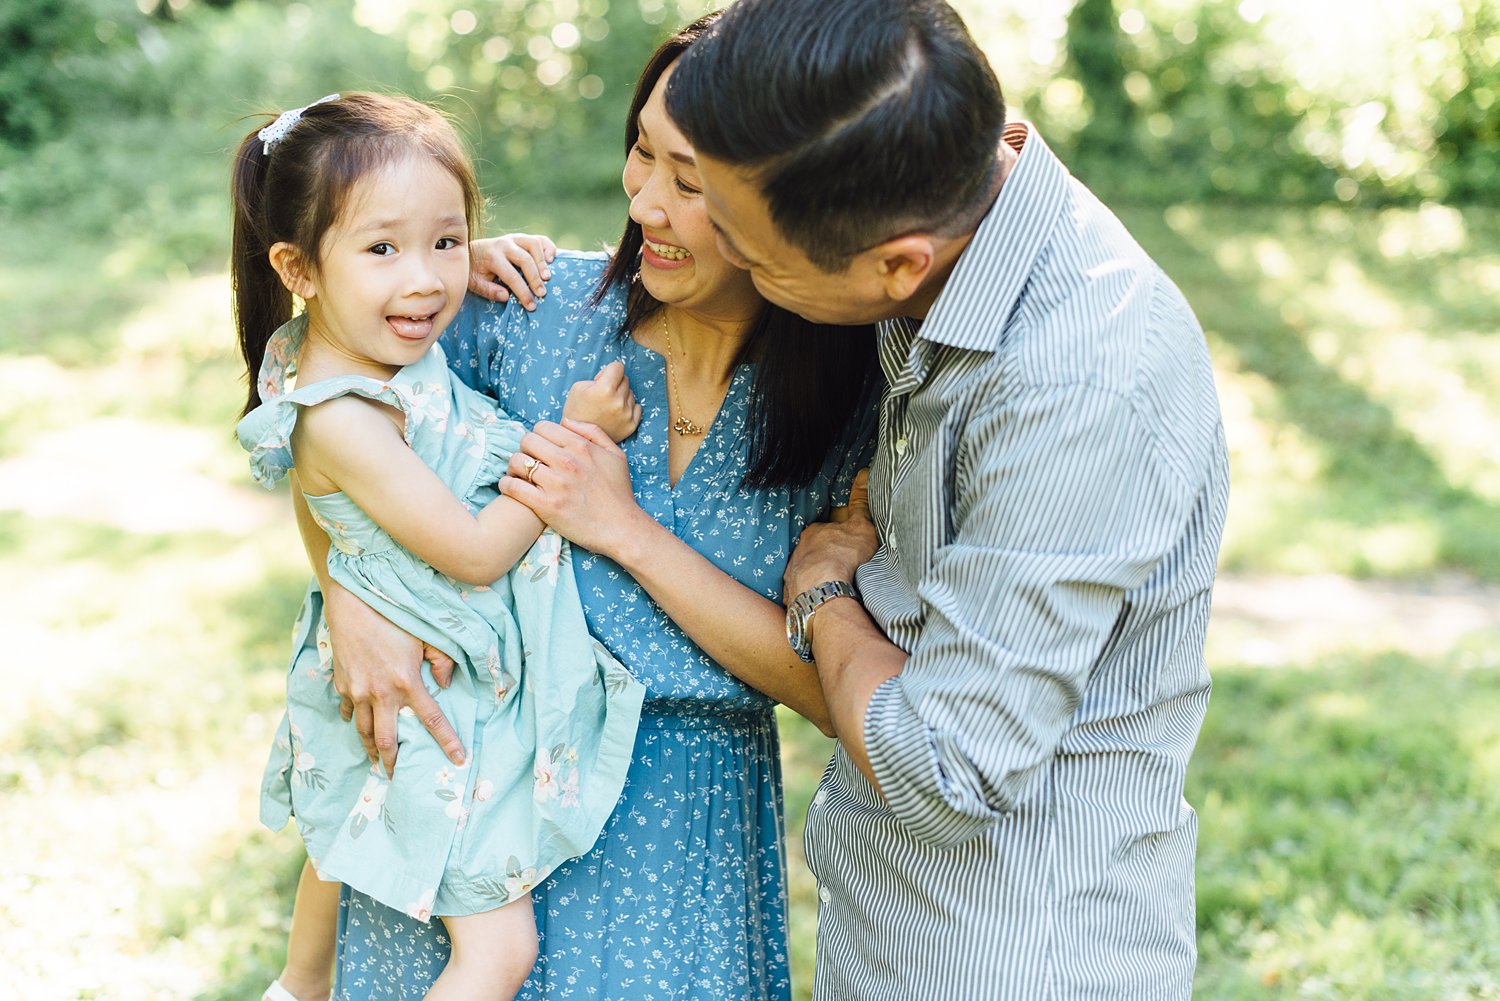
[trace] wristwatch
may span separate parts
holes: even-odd
[[[812,617],[817,608],[834,597],[843,596],[859,599],[858,591],[852,583],[836,580],[821,583],[797,595],[787,608],[786,621],[786,631],[788,642],[795,653],[805,662],[813,662],[812,641]]]

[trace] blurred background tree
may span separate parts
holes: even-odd
[[[141,0],[133,7],[109,0],[9,0],[0,19],[0,210],[12,214],[82,203],[76,218],[84,224],[177,229],[182,260],[200,263],[219,251],[202,198],[219,185],[217,153],[231,140],[233,119],[248,111],[284,107],[326,87],[383,86],[443,100],[473,139],[492,193],[603,196],[616,188],[622,108],[644,55],[663,34],[711,6],[695,0],[362,0],[349,4],[276,0]],[[1164,204],[1187,200],[1294,203],[1487,202],[1500,190],[1500,20],[1496,0],[1324,0],[1316,5],[1286,0],[1052,0],[1015,4],[958,3],[987,42],[1016,113],[1034,120],[1080,176],[1109,197]],[[102,211],[106,191],[142,193],[122,213]]]

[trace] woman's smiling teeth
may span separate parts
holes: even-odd
[[[690,252],[684,248],[672,245],[656,243],[648,239],[644,241],[654,254],[666,259],[677,261],[684,260],[692,256]]]

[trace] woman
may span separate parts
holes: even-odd
[[[627,124],[626,192],[631,196],[630,220],[615,256],[562,254],[552,263],[549,290],[534,312],[470,303],[443,337],[458,374],[527,423],[555,417],[568,386],[618,356],[644,411],[641,429],[619,449],[598,440],[587,427],[542,423],[524,442],[505,487],[575,541],[577,579],[591,630],[649,689],[634,757],[621,802],[591,853],[561,867],[535,894],[542,954],[521,998],[789,998],[779,759],[773,707],[779,700],[826,729],[827,714],[815,673],[786,648],[778,599],[783,567],[801,529],[844,499],[873,439],[876,371],[870,330],[815,327],[763,303],[747,277],[718,255],[688,146],[664,114],[663,93],[673,61],[713,21],[710,15],[663,44],[642,73]],[[342,912],[336,997],[360,999],[420,997],[442,966],[448,946],[439,931],[346,891]],[[395,629],[333,614],[335,645],[340,629]]]

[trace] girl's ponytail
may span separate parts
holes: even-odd
[[[258,377],[268,341],[277,328],[291,318],[293,305],[291,293],[286,289],[270,262],[269,251],[272,243],[267,202],[267,168],[269,159],[257,129],[246,135],[237,152],[231,182],[233,209],[231,271],[235,320],[240,351],[247,368],[248,396],[242,416],[260,405]]]

